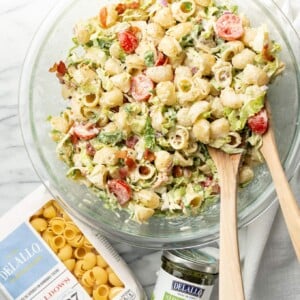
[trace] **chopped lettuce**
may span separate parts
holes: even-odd
[[[107,132],[101,131],[98,136],[98,140],[104,144],[109,145],[115,146],[117,144],[122,141],[123,137],[123,136],[122,132],[118,131],[114,132]]]
[[[146,119],[146,123],[145,128],[143,133],[145,144],[146,147],[150,149],[154,149],[156,145],[155,136],[155,131],[152,126],[151,124],[151,120],[149,117]]]

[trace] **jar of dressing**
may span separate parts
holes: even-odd
[[[198,249],[185,249],[183,250],[172,250],[164,251],[161,258],[162,262],[161,268],[159,271],[157,281],[152,295],[151,300],[199,300],[197,299],[205,300],[209,300],[216,280],[218,276],[218,260],[212,256]]]

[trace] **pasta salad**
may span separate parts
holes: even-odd
[[[131,0],[117,3],[111,2],[101,8],[97,16],[77,23],[74,29],[73,47],[69,51],[67,58],[54,64],[49,70],[55,72],[62,86],[62,94],[67,103],[65,110],[58,116],[49,117],[52,129],[51,136],[57,144],[57,154],[68,166],[67,176],[91,188],[107,206],[113,209],[125,209],[129,211],[131,218],[143,223],[156,214],[172,215],[200,213],[204,204],[219,198],[218,173],[207,151],[207,146],[218,148],[229,153],[245,153],[239,176],[240,186],[247,185],[254,177],[253,166],[263,161],[260,154],[261,136],[267,129],[269,121],[263,105],[269,84],[285,67],[279,58],[280,45],[271,39],[265,26],[252,27],[246,16],[238,12],[238,7],[208,0],[181,0],[175,1]]]

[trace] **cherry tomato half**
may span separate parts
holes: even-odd
[[[133,98],[137,101],[145,101],[149,99],[151,95],[151,91],[153,90],[154,86],[154,84],[151,79],[146,76],[142,74],[141,74],[132,78],[131,83],[131,93]]]
[[[127,203],[130,199],[132,195],[132,192],[130,187],[124,180],[118,179],[112,179],[114,180],[109,180],[107,183],[109,191],[116,196],[117,199],[121,206]]]
[[[265,108],[262,109],[262,110],[253,116],[248,119],[248,125],[252,132],[262,135],[263,134],[267,131],[268,127],[268,117],[267,112]]]
[[[217,20],[216,25],[216,29],[217,35],[225,40],[230,41],[236,40],[240,38],[243,35],[244,31],[241,18],[238,16],[232,13],[225,13]]]
[[[138,46],[139,42],[137,37],[135,33],[132,30],[128,29],[118,33],[118,38],[121,48],[128,54],[130,54],[134,52]]]

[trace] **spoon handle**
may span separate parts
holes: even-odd
[[[300,262],[300,211],[296,200],[294,196],[280,161],[278,151],[276,146],[275,139],[273,131],[269,127],[269,130],[264,134],[263,139],[263,145],[261,151],[266,161],[272,177],[275,187],[281,208],[289,233],[291,240],[299,262]]]
[[[218,170],[221,193],[220,210],[220,253],[219,288],[219,300],[229,300],[227,299],[241,300],[245,300],[240,264],[240,260],[238,243],[237,222],[237,218],[236,214],[237,210],[237,174],[241,155],[229,155],[221,151],[217,153],[211,153],[216,150],[212,149],[210,153],[215,163]]]

